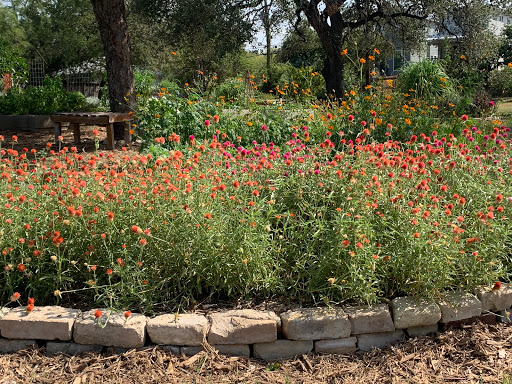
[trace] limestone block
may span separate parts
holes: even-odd
[[[11,339],[29,339],[52,340],[60,340],[64,341],[71,340],[73,327],[76,319],[80,312],[80,310],[68,309],[57,306],[36,307],[31,313],[27,312],[24,306],[13,309],[0,319],[0,332],[3,337]]]
[[[282,331],[285,337],[290,340],[311,340],[336,339],[349,337],[351,333],[351,324],[346,313],[341,308],[305,308],[289,311],[281,314],[282,324]]]
[[[419,299],[414,297],[400,297],[392,300],[391,305],[395,327],[399,329],[411,328],[428,325],[432,325],[438,323],[441,318],[441,310],[435,302],[423,299]]]
[[[430,334],[434,334],[438,332],[438,325],[436,322],[436,324],[420,326],[412,327],[406,329],[407,333],[409,337],[421,337],[426,336]]]
[[[153,343],[164,345],[178,345],[201,346],[206,336],[208,327],[208,322],[205,316],[194,314],[181,314],[177,315],[171,314],[164,314],[148,320],[147,325],[148,335]]]
[[[73,336],[75,343],[91,345],[99,345],[126,348],[136,348],[144,346],[145,340],[145,330],[147,318],[140,314],[133,314],[126,322],[123,314],[113,313],[109,314],[109,310],[105,309],[101,318],[95,319],[94,314],[95,310],[91,310],[78,317],[75,323]]]
[[[482,303],[473,295],[466,293],[455,292],[453,293],[448,293],[443,301],[439,302],[439,306],[442,314],[440,321],[442,323],[446,323],[470,318],[475,317],[480,315],[482,311]]]
[[[300,355],[306,354],[312,351],[313,347],[313,340],[289,340],[281,339],[270,343],[258,343],[253,346],[254,357],[263,359],[264,360],[273,360],[289,358]]]
[[[70,355],[77,355],[88,352],[101,352],[104,346],[98,345],[89,345],[79,344],[67,342],[57,342],[49,341],[46,345],[46,353],[51,355],[59,353]]]
[[[8,353],[17,352],[21,350],[32,349],[36,349],[38,348],[37,344],[35,340],[16,340],[0,339],[0,353]]]
[[[486,288],[481,288],[476,291],[477,297],[481,301],[482,305],[482,311],[500,311],[508,309],[512,306],[512,287],[508,284],[502,283],[501,288],[493,290]]]
[[[368,351],[375,348],[383,348],[388,345],[392,345],[397,342],[405,339],[404,331],[399,330],[392,332],[380,333],[366,334],[358,336],[358,348],[363,351]]]
[[[254,310],[237,310],[220,313],[214,313],[207,316],[211,324],[208,336],[208,342],[213,345],[222,344],[250,344],[275,341],[277,338],[277,323],[276,316],[273,312],[267,313]]]
[[[345,311],[348,315],[352,329],[352,335],[375,333],[390,332],[396,330],[388,307],[385,303],[371,307],[350,307],[345,309]]]
[[[348,354],[355,351],[357,348],[357,337],[350,337],[348,338],[339,339],[323,340],[319,340],[314,342],[314,349],[316,353],[342,354]]]
[[[220,354],[231,356],[236,356],[249,358],[250,356],[250,349],[249,345],[245,344],[240,344],[236,345],[213,345],[212,347],[216,349]]]

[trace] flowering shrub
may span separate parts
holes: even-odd
[[[393,126],[387,141],[373,140],[380,111],[366,112],[371,117],[364,126],[358,115],[338,116],[350,112],[350,100],[343,111],[313,107],[309,124],[276,128],[291,134],[281,146],[262,139],[244,145],[225,131],[232,127],[217,115],[205,118],[191,102],[179,107],[190,108],[192,124],[184,137],[172,132],[156,139],[159,146],[176,145],[165,156],[139,155],[116,160],[109,154],[92,155],[86,159],[74,147],[47,153],[1,149],[0,180],[0,237],[2,302],[8,302],[15,291],[37,299],[38,305],[79,299],[94,302],[97,307],[129,308],[148,313],[160,307],[180,308],[204,296],[239,298],[285,296],[309,301],[370,303],[404,294],[432,297],[451,289],[468,289],[510,279],[512,187],[512,148],[509,129],[497,121],[476,127],[467,116],[451,121],[461,134],[417,133],[400,142],[393,139]],[[352,142],[337,134],[334,124],[357,125],[358,136]],[[274,126],[257,127],[259,138],[264,139]],[[195,129],[209,132],[195,136]]]

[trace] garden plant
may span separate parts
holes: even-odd
[[[62,303],[98,306],[149,313],[164,309],[183,310],[207,298],[248,299],[280,298],[309,304],[378,303],[402,295],[438,298],[453,290],[467,290],[511,280],[512,145],[510,128],[496,118],[476,119],[456,113],[455,104],[436,105],[436,94],[425,100],[415,96],[415,88],[405,92],[377,86],[348,91],[342,101],[315,102],[241,101],[194,95],[181,97],[163,87],[139,104],[132,133],[143,142],[143,153],[115,158],[110,151],[83,156],[76,148],[49,143],[44,151],[26,148],[19,152],[5,144],[6,138],[0,135],[0,248],[3,266],[0,279],[2,305],[32,297],[37,305]]]

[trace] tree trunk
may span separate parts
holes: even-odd
[[[345,92],[344,85],[343,70],[344,66],[343,59],[342,55],[336,50],[329,50],[325,60],[324,62],[324,66],[322,70],[322,74],[325,80],[326,84],[326,91],[327,97],[332,98],[339,99],[343,98]]]
[[[266,68],[268,73],[270,71],[271,61],[271,30],[270,13],[270,9],[271,3],[269,4],[267,0],[264,0],[263,17],[263,24],[265,32],[266,42]]]
[[[130,45],[127,26],[124,0],[91,0],[95,16],[98,23],[105,54],[110,104],[110,110],[113,112],[128,112],[132,111],[135,105],[134,82],[134,75],[131,63],[131,56]],[[115,140],[124,139],[124,128],[123,124],[115,124],[114,129]]]

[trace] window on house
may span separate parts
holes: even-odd
[[[498,19],[498,21],[503,22],[504,20],[503,16],[499,16]]]

